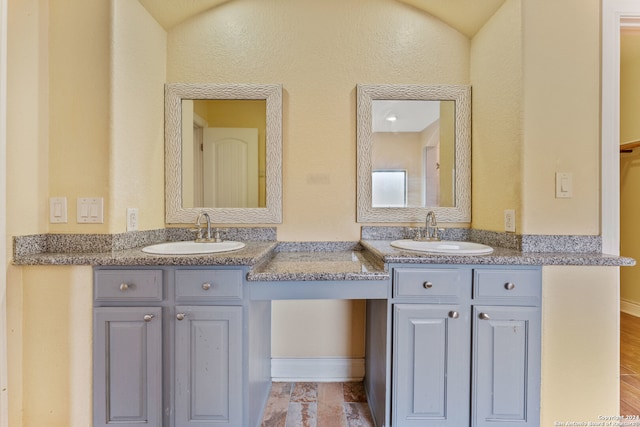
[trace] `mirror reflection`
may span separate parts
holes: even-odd
[[[266,100],[200,100],[182,99],[182,207],[187,208],[201,207],[218,208],[257,208],[266,206]]]
[[[427,211],[434,211],[439,222],[469,223],[471,216],[471,126],[470,87],[459,85],[368,85],[358,84],[357,92],[357,222],[424,222]]]
[[[455,194],[455,102],[450,100],[372,100],[372,147],[371,152],[372,174],[372,207],[421,207],[454,206]]]
[[[218,224],[280,223],[282,219],[282,86],[277,84],[230,84],[170,83],[165,86],[165,157],[166,223],[193,223],[201,212],[206,212]]]

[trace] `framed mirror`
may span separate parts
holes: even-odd
[[[201,211],[209,213],[213,223],[282,223],[282,86],[274,84],[202,84],[172,83],[165,86],[165,161],[166,223],[193,223]]]
[[[470,87],[447,85],[357,85],[357,222],[424,222],[427,211],[434,211],[439,222],[467,223],[471,221],[471,126]]]

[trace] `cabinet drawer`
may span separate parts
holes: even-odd
[[[536,270],[483,270],[478,269],[474,271],[474,298],[499,297],[532,297],[539,298],[541,290],[541,281],[540,272]]]
[[[394,297],[461,297],[470,294],[470,271],[465,269],[445,269],[431,268],[427,269],[415,268],[398,268],[394,270]]]
[[[191,300],[195,298],[199,300],[222,299],[242,299],[242,270],[178,270],[175,272],[176,290],[176,300]]]
[[[162,289],[162,270],[97,270],[95,273],[95,291],[94,293],[96,301],[161,301],[163,292]]]

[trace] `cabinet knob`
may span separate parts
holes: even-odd
[[[490,320],[490,316],[486,313],[482,312],[479,314],[479,318],[482,320]]]
[[[177,313],[176,318],[180,321],[185,320],[183,319],[187,316],[183,313]]]
[[[506,290],[513,290],[515,288],[515,284],[511,282],[509,282],[504,285],[504,286]]]
[[[423,287],[426,289],[431,289],[433,287],[433,283],[429,282],[430,281],[426,281],[423,283]]]
[[[120,291],[124,292],[128,290],[129,289],[129,285],[126,283],[121,283],[119,288],[120,290]]]
[[[146,314],[143,316],[143,320],[146,322],[150,322],[155,316],[151,314]]]
[[[206,291],[208,291],[211,287],[212,286],[211,283],[203,283],[202,285],[202,289]]]
[[[459,312],[455,311],[450,311],[448,314],[449,317],[453,319],[455,319],[459,318]]]

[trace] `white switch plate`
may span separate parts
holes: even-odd
[[[77,223],[104,223],[103,214],[103,198],[77,198]]]
[[[136,208],[127,208],[127,223],[126,227],[127,231],[137,231],[138,229],[138,209]]]
[[[515,224],[516,220],[515,215],[515,210],[504,210],[504,226],[505,232],[515,232],[516,230],[516,226]]]
[[[67,223],[67,201],[66,197],[50,197],[50,223]]]
[[[572,185],[572,174],[565,172],[556,172],[556,191],[555,198],[572,198],[573,194]]]

